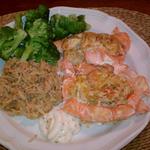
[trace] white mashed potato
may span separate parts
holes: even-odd
[[[71,141],[72,137],[80,131],[80,121],[76,118],[64,112],[57,107],[55,108],[47,114],[41,118],[39,124],[40,130],[45,137],[52,142],[57,143],[66,143],[70,141]]]

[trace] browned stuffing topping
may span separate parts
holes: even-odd
[[[91,72],[87,75],[79,75],[77,76],[74,84],[71,85],[73,86],[69,88],[69,95],[72,99],[72,97],[77,97],[78,101],[82,102],[83,103],[95,105],[100,105],[108,107],[113,107],[119,104],[126,104],[128,101],[128,97],[133,94],[133,89],[125,78],[119,76],[113,73],[113,69],[112,66],[106,65],[108,66],[103,65],[96,68],[98,69]]]
[[[93,50],[98,48],[102,48],[108,54],[115,57],[119,56],[123,56],[125,52],[123,50],[121,42],[112,34],[99,33],[87,32],[82,32],[84,33],[77,34],[55,42],[55,44],[59,50],[64,52],[64,58],[68,60],[73,64],[75,65],[80,63],[83,62],[84,58],[84,52],[87,50]]]

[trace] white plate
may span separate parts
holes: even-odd
[[[121,148],[127,144],[141,132],[145,127],[148,123],[150,119],[150,112],[144,115],[140,115],[129,118],[128,120],[122,121],[116,124],[112,124],[97,126],[99,125],[94,125],[89,128],[82,128],[82,129],[79,135],[75,136],[72,143],[68,144],[53,144],[47,141],[45,141],[39,136],[34,140],[32,142],[30,141],[35,134],[39,134],[37,122],[36,120],[34,121],[29,120],[24,117],[18,117],[12,118],[1,112],[0,115],[0,143],[4,145],[12,150],[42,150],[40,149],[49,150],[47,149],[56,150],[79,150],[83,149],[90,150],[116,150]],[[114,27],[118,26],[121,30],[127,32],[131,38],[132,42],[131,48],[127,55],[126,63],[127,63],[140,74],[146,76],[150,82],[150,49],[146,43],[136,34],[124,23],[120,20],[110,16],[102,12],[94,10],[86,9],[75,8],[63,7],[56,7],[51,9],[51,15],[56,13],[60,13],[65,15],[72,14],[82,14],[86,15],[86,21],[92,25],[91,31],[98,32],[102,32],[111,33]],[[3,65],[3,63],[0,59],[0,69]],[[9,24],[12,25],[13,23]]]

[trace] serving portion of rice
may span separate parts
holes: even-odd
[[[0,78],[0,108],[4,110],[10,114],[11,115],[24,115],[29,118],[34,119],[34,118],[38,118],[48,112],[53,108],[53,106],[58,104],[62,101],[61,86],[61,80],[57,75],[57,70],[55,66],[51,66],[45,62],[43,61],[39,63],[36,63],[31,61],[27,62],[28,61],[22,61],[15,59],[9,59],[11,60],[7,61],[4,67],[3,72]]]

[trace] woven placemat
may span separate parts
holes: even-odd
[[[93,8],[95,9],[103,11],[107,13],[120,19],[130,26],[136,33],[150,45],[150,16],[146,14],[145,14],[135,11],[128,10],[120,8],[104,7],[100,7],[102,8]],[[123,150],[150,150],[150,122],[147,126],[135,139],[122,149]],[[0,16],[0,26],[1,26],[13,20],[16,14],[17,13],[11,13],[13,14],[3,15],[5,16]],[[0,150],[5,150],[7,149],[0,145]],[[25,12],[21,12],[22,14]]]

